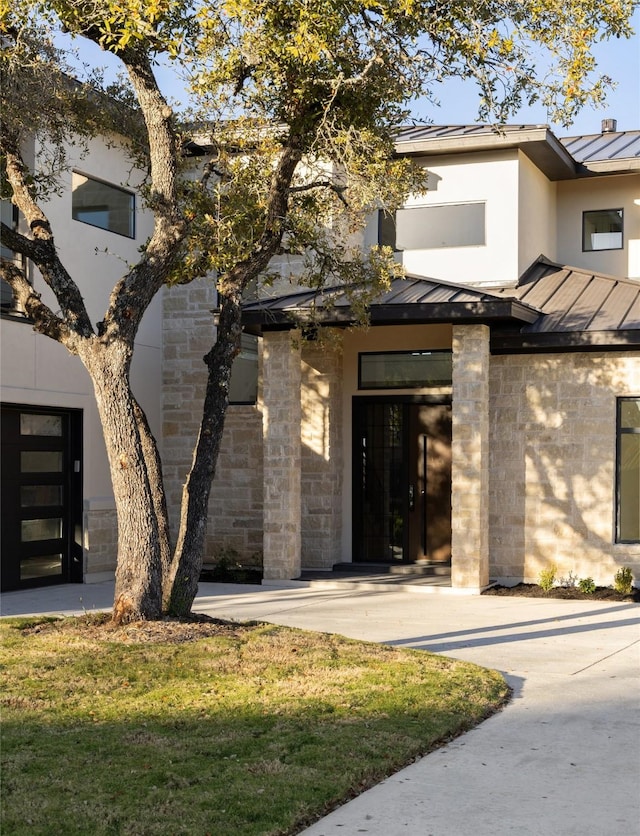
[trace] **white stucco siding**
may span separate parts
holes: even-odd
[[[640,206],[633,201],[640,200],[640,174],[616,175],[558,182],[558,261],[572,266],[583,267],[594,272],[630,278],[640,278]],[[584,210],[623,209],[623,249],[582,252],[582,217]]]
[[[435,158],[422,161],[430,173],[429,181],[430,187],[427,194],[413,197],[407,201],[406,207],[431,206],[472,203],[483,203],[485,207],[485,243],[481,245],[460,246],[406,251],[402,254],[402,261],[407,272],[448,281],[482,285],[495,285],[515,281],[518,276],[518,178],[519,162],[516,150],[503,152]]]
[[[114,569],[116,531],[111,481],[103,437],[90,378],[80,361],[51,339],[36,333],[26,321],[3,319],[0,329],[0,399],[6,403],[66,409],[81,409],[83,414],[83,477],[85,576],[100,579]],[[103,318],[113,286],[130,265],[139,259],[139,249],[152,232],[152,218],[136,195],[135,216],[135,237],[131,238],[72,219],[72,169],[109,184],[133,191],[139,183],[121,146],[94,139],[83,157],[76,147],[69,147],[70,169],[61,173],[61,191],[45,202],[43,208],[51,223],[62,262],[81,290],[90,317],[94,325]],[[147,413],[152,430],[161,443],[161,420],[162,306],[159,294],[145,314],[137,337],[131,377],[133,391]],[[60,307],[37,270],[29,264],[29,274],[35,288],[55,312]]]
[[[1,399],[3,403],[66,409],[79,409],[83,411],[83,436],[84,444],[83,492],[86,502],[99,498],[101,502],[110,500],[112,490],[103,439],[90,380],[88,375],[78,359],[70,356],[62,346],[46,337],[34,333],[28,324],[3,320],[0,332],[0,373],[2,382]]]
[[[557,244],[556,227],[557,223],[556,200],[556,184],[550,181],[524,154],[520,153],[518,193],[518,239],[519,243],[518,262],[518,276],[522,274],[541,254],[552,260],[556,260]]]
[[[132,168],[124,146],[113,137],[105,141],[97,138],[90,141],[85,154],[79,146],[68,146],[69,168],[60,175],[62,187],[60,194],[52,195],[43,206],[50,221],[58,250],[64,265],[81,290],[86,307],[94,327],[104,316],[113,287],[129,266],[138,260],[140,247],[150,236],[153,226],[153,216],[146,211],[136,190],[143,177]],[[72,171],[77,171],[111,185],[124,188],[135,194],[135,237],[131,238],[72,219]],[[147,413],[153,431],[160,439],[161,423],[160,395],[161,375],[162,324],[161,300],[159,294],[151,304],[141,323],[136,340],[136,348],[131,377],[134,392]],[[79,363],[56,345],[50,352],[51,341],[39,336],[36,351],[34,385],[37,391],[41,386],[63,393],[67,391],[65,379],[76,380]],[[32,273],[34,286],[54,311],[58,309],[58,304],[36,269]],[[91,385],[87,375],[82,389],[92,396]]]
[[[94,324],[103,318],[113,286],[131,264],[138,260],[140,247],[152,232],[152,216],[145,211],[139,196],[135,195],[135,237],[131,238],[99,228],[72,218],[72,172],[74,171],[135,193],[141,181],[141,175],[132,169],[124,148],[113,139],[109,141],[95,139],[90,142],[87,152],[83,154],[80,147],[68,147],[69,168],[60,175],[61,189],[59,194],[51,195],[43,207],[52,225],[58,250],[68,271],[80,286],[89,315]],[[161,347],[160,316],[154,327],[146,323],[142,326],[140,341]],[[55,305],[53,296],[41,279],[36,278],[35,284],[47,303]]]

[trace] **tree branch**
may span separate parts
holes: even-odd
[[[36,202],[25,176],[26,167],[19,152],[3,136],[6,175],[13,191],[13,199],[25,218],[33,237],[31,244],[27,238],[3,226],[3,238],[9,246],[32,259],[56,297],[68,328],[79,336],[89,338],[94,332],[80,291],[60,260],[56,248],[50,224],[46,216]],[[38,323],[39,312],[51,311],[41,304],[33,307],[29,313]],[[44,314],[43,326],[50,321],[48,315]],[[38,330],[47,331],[38,324]],[[57,326],[55,330],[59,334]]]
[[[77,335],[72,332],[61,318],[57,317],[49,307],[41,301],[40,295],[36,293],[21,269],[9,262],[0,262],[0,276],[11,288],[18,306],[33,323],[33,329],[61,343],[73,354],[77,354]]]
[[[347,186],[341,186],[329,180],[323,181],[315,181],[311,183],[295,186],[291,186],[289,189],[289,194],[309,191],[318,188],[325,188],[335,193],[336,195],[347,208],[348,204],[343,194],[347,191]]]

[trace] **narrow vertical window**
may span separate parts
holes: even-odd
[[[3,223],[11,229],[18,230],[19,216],[17,207],[8,200],[5,199],[0,201],[0,217]],[[0,303],[2,311],[12,313],[16,313],[12,290],[8,283],[1,279],[0,286]],[[24,271],[24,260],[22,256],[5,246],[4,242],[0,242],[0,259],[3,263],[8,262],[12,263],[20,269]]]
[[[617,542],[640,542],[640,398],[619,398],[618,405],[617,472],[617,497],[618,505]]]
[[[258,380],[258,337],[242,333],[240,351],[233,363],[229,393],[229,403],[237,405],[252,405],[257,402]]]

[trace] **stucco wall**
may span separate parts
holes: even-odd
[[[557,256],[557,221],[556,198],[557,184],[549,181],[545,175],[520,151],[519,160],[518,205],[518,239],[519,243],[518,262],[518,277],[542,254],[553,261]]]
[[[425,165],[429,172],[429,188],[426,194],[412,197],[406,202],[406,207],[476,202],[485,202],[485,244],[476,246],[448,247],[402,252],[399,257],[408,273],[464,284],[494,285],[516,281],[519,275],[518,246],[518,213],[519,158],[516,150],[428,158],[416,163]],[[377,218],[368,226],[364,244],[369,245],[377,241]]]
[[[640,394],[640,356],[628,353],[592,354],[566,353],[491,357],[490,382],[491,411],[490,434],[490,572],[492,578],[537,582],[540,570],[555,562],[561,576],[593,577],[597,584],[611,585],[615,571],[622,565],[630,565],[636,578],[640,577],[640,544],[615,544],[616,397]]]
[[[592,178],[558,183],[558,202],[557,207],[558,227],[558,260],[566,264],[605,274],[640,279],[640,206],[633,202],[640,199],[640,173],[614,177]],[[584,210],[623,209],[623,249],[594,252],[582,252],[582,214]]]
[[[109,468],[90,378],[81,363],[56,342],[35,333],[26,321],[3,319],[0,331],[0,398],[3,402],[83,410],[84,580],[100,580],[113,574],[116,560],[117,532]],[[136,207],[136,238],[132,239],[72,219],[71,169],[60,173],[61,193],[52,195],[43,207],[51,223],[62,262],[80,287],[88,312],[94,324],[103,317],[113,285],[126,269],[126,265],[137,261],[140,245],[150,235],[152,219],[138,200]],[[132,389],[147,413],[153,431],[160,439],[161,419],[160,397],[161,379],[161,301],[158,295],[143,318],[137,339],[131,375]],[[135,188],[135,174],[115,141],[109,146],[99,139],[93,139],[83,155],[79,146],[69,146],[69,167],[114,185]],[[29,265],[29,274],[35,288],[55,312],[59,306],[36,269]],[[42,158],[42,149],[36,147],[36,157]]]

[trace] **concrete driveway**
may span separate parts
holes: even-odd
[[[391,777],[303,832],[308,836],[506,836],[629,836],[640,833],[640,606],[632,604],[470,596],[438,595],[388,591],[329,590],[306,587],[202,584],[194,610],[218,617],[242,620],[257,619],[296,627],[338,633],[355,638],[432,651],[501,670],[514,690],[513,700],[505,709],[475,729]],[[2,598],[2,615],[32,612],[73,612],[110,607],[112,592],[110,583],[4,594]]]

